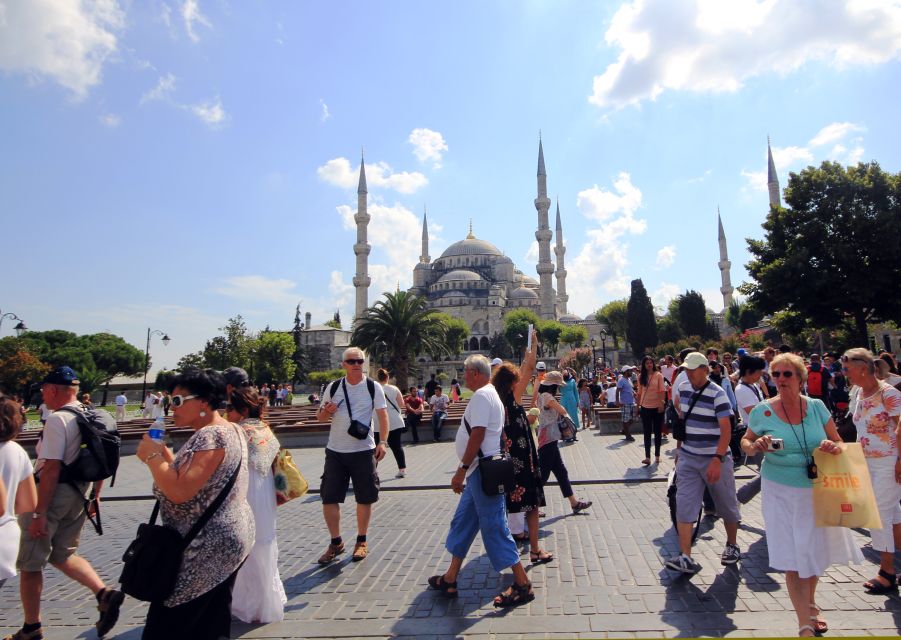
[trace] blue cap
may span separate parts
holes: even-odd
[[[77,373],[70,366],[62,366],[55,369],[46,375],[41,384],[52,384],[66,386],[76,386],[80,384]]]
[[[742,348],[738,348],[736,352],[738,356],[743,356],[747,355],[747,353],[746,349]]]

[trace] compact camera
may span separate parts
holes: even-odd
[[[780,438],[772,438],[770,445],[767,450],[768,452],[779,451],[784,449],[784,440]]]

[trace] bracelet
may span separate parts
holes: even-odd
[[[143,461],[145,465],[149,465],[149,461],[156,457],[162,457],[162,454],[159,452],[154,452],[146,457]]]
[[[32,519],[38,519],[44,517],[45,514],[37,512],[33,512],[32,515]]]

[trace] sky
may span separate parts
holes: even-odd
[[[0,0],[0,214],[5,232],[5,276],[0,283],[0,311],[16,313],[32,330],[111,331],[143,349],[148,327],[169,334],[170,345],[152,339],[153,368],[174,367],[181,355],[198,350],[231,317],[241,313],[251,330],[291,328],[297,304],[320,325],[338,309],[346,327],[352,317],[356,191],[361,153],[365,155],[369,192],[370,304],[386,291],[409,288],[420,251],[422,213],[428,208],[431,259],[469,231],[499,247],[528,275],[536,277],[536,173],[539,134],[543,142],[552,210],[560,202],[570,311],[585,316],[608,301],[627,296],[631,279],[641,278],[657,307],[690,288],[701,292],[711,310],[721,310],[717,210],[726,229],[733,285],[746,281],[747,238],[760,238],[768,204],[765,182],[768,135],[783,189],[792,173],[828,159],[846,164],[876,160],[886,171],[901,172],[897,106],[901,100],[901,1],[719,0],[377,2],[224,0]],[[15,322],[5,320],[0,335],[10,335]]]

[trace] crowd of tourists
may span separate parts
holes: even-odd
[[[737,541],[741,505],[760,491],[770,567],[783,571],[802,637],[820,634],[829,628],[814,600],[818,579],[830,565],[863,561],[846,528],[815,526],[812,492],[817,470],[813,453],[842,456],[842,441],[860,441],[884,527],[871,529],[873,549],[881,554],[878,574],[861,586],[873,595],[896,592],[895,539],[901,540],[901,462],[898,449],[901,377],[892,356],[853,348],[841,356],[812,354],[807,361],[787,348],[729,354],[689,350],[657,360],[646,355],[637,366],[579,379],[574,370],[551,371],[538,359],[536,334],[520,366],[474,354],[463,362],[463,385],[471,391],[453,444],[458,462],[450,488],[460,496],[445,539],[450,564],[426,583],[443,597],[458,597],[458,575],[477,533],[495,571],[512,570],[513,582],[493,599],[496,607],[518,606],[536,597],[517,546],[528,544],[530,564],[554,562],[555,556],[541,546],[539,532],[546,485],[552,472],[574,515],[587,511],[593,504],[575,496],[560,444],[590,426],[596,406],[618,406],[624,439],[633,441],[629,428],[637,417],[643,426],[643,466],[660,464],[661,445],[667,435],[676,440],[674,516],[680,552],[665,561],[668,569],[692,576],[702,568],[692,556],[693,528],[702,508],[722,518],[727,540],[720,562],[727,567],[742,560]],[[271,389],[255,387],[244,370],[233,368],[223,371],[188,369],[171,379],[166,395],[177,426],[195,431],[176,453],[156,434],[146,433],[135,452],[153,482],[154,512],[182,543],[180,560],[166,589],[154,584],[142,638],[228,638],[232,619],[261,623],[282,620],[287,599],[278,570],[277,510],[281,500],[275,473],[284,451],[265,419]],[[95,516],[103,481],[84,482],[73,471],[80,463],[85,416],[94,415],[78,396],[78,375],[69,367],[58,367],[40,385],[48,414],[33,464],[15,440],[24,418],[17,399],[0,396],[0,583],[19,572],[24,625],[9,640],[40,640],[43,571],[48,563],[95,594],[99,616],[95,627],[101,637],[113,629],[129,586],[109,588],[77,550],[84,521]],[[390,372],[380,369],[375,381],[364,374],[364,351],[352,346],[342,354],[344,376],[324,387],[316,416],[330,425],[320,492],[327,544],[317,563],[328,566],[346,551],[339,510],[352,486],[357,526],[351,560],[358,563],[369,556],[368,530],[380,489],[378,466],[390,447],[401,478],[407,473],[401,433],[421,423],[424,407],[431,406],[433,437],[439,442],[449,403],[462,400],[462,386],[454,379],[447,397],[435,379],[403,391],[390,382]],[[739,459],[760,464],[760,479],[736,490],[734,468]]]

